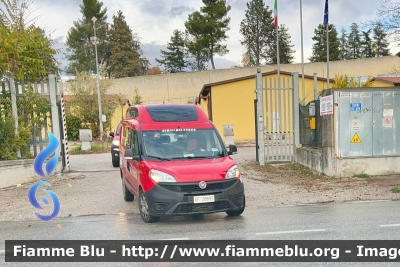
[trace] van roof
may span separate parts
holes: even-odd
[[[136,117],[127,117],[124,124],[129,124],[133,126],[140,122],[143,130],[181,128],[212,128],[212,125],[203,110],[199,106],[191,104],[142,104],[140,105],[135,105],[128,108],[128,109],[137,109],[136,115]]]

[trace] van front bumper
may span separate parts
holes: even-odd
[[[242,209],[245,204],[244,186],[241,179],[234,178],[234,179],[221,180],[217,181],[207,182],[205,189],[201,189],[198,182],[196,183],[160,183],[156,185],[150,190],[145,193],[150,215],[158,217],[180,215],[200,214],[220,212],[231,211]],[[194,203],[194,196],[204,196],[214,195],[214,202]]]

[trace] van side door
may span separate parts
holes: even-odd
[[[139,147],[138,132],[134,129],[129,128],[129,146],[133,153],[133,159],[127,160],[127,167],[129,180],[128,182],[133,191],[132,191],[137,197],[139,193],[140,175],[140,166],[141,156]]]
[[[125,158],[125,151],[130,148],[129,132],[129,128],[125,126],[121,126],[120,135],[121,135],[120,144],[120,168],[122,175],[125,179],[127,179],[129,174],[128,169],[128,164],[126,159]],[[125,181],[125,185],[126,183],[129,189],[130,188],[129,183],[128,185]]]

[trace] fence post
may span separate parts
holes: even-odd
[[[263,97],[262,78],[261,69],[259,68],[257,69],[256,80],[256,85],[257,107],[257,115],[256,120],[257,120],[258,142],[258,147],[257,147],[259,163],[262,166],[266,165],[265,164],[265,152],[264,131],[264,126],[263,105]]]
[[[18,136],[19,133],[18,128],[19,130],[18,120],[17,101],[16,94],[16,90],[14,80],[13,78],[10,78],[10,84],[9,82],[11,98],[12,113],[14,120],[14,132],[15,136]],[[17,154],[17,158],[21,158],[21,152],[19,148],[16,152]]]
[[[296,161],[296,148],[299,147],[300,143],[300,134],[299,113],[299,81],[298,83],[299,76],[298,72],[294,72],[292,73],[293,85],[293,113],[294,133],[293,147],[294,151],[293,150],[294,159],[292,160]]]
[[[59,140],[61,139],[60,130],[59,120],[59,116],[57,104],[57,91],[56,78],[54,74],[50,74],[49,77],[49,90],[51,106],[51,113],[52,131],[53,135],[55,135],[58,139]],[[56,150],[57,155],[60,155],[61,150],[59,145]]]
[[[314,82],[314,100],[317,100],[318,98],[318,94],[317,79],[317,73],[315,73],[313,74]],[[306,102],[305,104],[307,104]]]
[[[69,155],[68,144],[67,130],[66,121],[65,105],[64,98],[63,82],[61,80],[61,87],[60,104],[61,112],[60,112],[62,119],[60,120],[62,128],[61,129],[61,130],[63,134],[63,156],[65,165],[64,167],[64,171],[70,171]]]

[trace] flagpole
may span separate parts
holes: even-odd
[[[326,89],[330,89],[329,72],[329,31],[328,27],[329,23],[326,24],[327,40],[327,86],[328,88]]]
[[[277,67],[278,83],[278,87],[280,90],[280,64],[279,47],[279,28],[277,25],[276,29],[277,41]]]
[[[305,97],[305,89],[304,72],[304,62],[303,45],[303,33],[302,16],[302,0],[300,0],[300,16],[301,34],[301,56],[302,74],[302,102],[303,100],[305,105],[306,104]]]
[[[277,0],[275,0],[274,3],[274,25],[276,29],[276,33],[277,43],[276,42],[277,47],[276,51],[277,65],[278,85],[278,88],[280,88],[280,65],[279,48],[279,32],[278,15]]]
[[[326,25],[326,44],[327,62],[327,89],[331,89],[330,87],[329,68],[329,15],[328,0],[325,1],[324,18],[324,25]],[[331,92],[332,94],[332,89]]]

